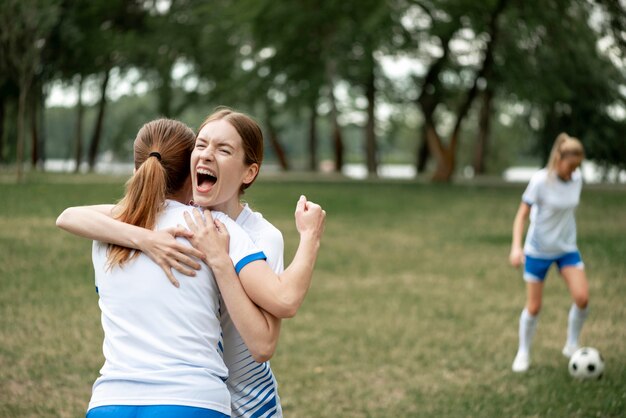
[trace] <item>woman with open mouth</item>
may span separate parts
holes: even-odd
[[[294,316],[301,305],[309,287],[324,227],[325,213],[320,206],[301,197],[296,206],[296,225],[300,235],[300,242],[292,263],[283,271],[283,239],[280,231],[241,200],[244,190],[251,186],[259,172],[263,157],[263,139],[261,130],[257,123],[245,114],[222,108],[210,115],[200,127],[191,157],[191,184],[194,205],[206,209],[221,211],[239,224],[257,246],[267,256],[267,261],[256,260],[245,265],[239,273],[239,280],[225,250],[210,239],[223,233],[211,220],[211,213],[206,210],[204,219],[196,209],[185,217],[191,233],[182,227],[163,231],[153,231],[126,224],[111,218],[111,206],[66,208],[66,229],[78,235],[107,242],[113,242],[144,252],[161,267],[175,286],[179,283],[170,268],[191,276],[199,266],[188,247],[176,241],[172,236],[184,236],[203,254],[202,258],[209,259],[223,296],[238,295],[236,286],[242,286],[245,291],[245,298],[249,298],[264,311],[271,337],[271,342],[247,337],[247,330],[239,329],[236,305],[241,300],[235,297],[225,301],[221,322],[224,339],[224,361],[230,373],[226,382],[231,395],[232,416],[283,416],[275,379],[268,360],[272,356],[276,346],[281,319]]]

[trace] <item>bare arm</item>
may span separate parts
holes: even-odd
[[[530,211],[530,207],[526,202],[521,202],[517,212],[513,223],[512,240],[511,251],[509,257],[509,261],[512,266],[518,268],[523,262],[524,258],[522,244],[522,240],[526,222],[529,216]]]
[[[225,226],[217,220],[213,221],[210,211],[205,211],[206,223],[198,211],[193,210],[194,220],[185,212],[186,222],[194,234],[190,240],[194,246],[204,251],[207,263],[211,268],[229,313],[236,327],[254,359],[258,362],[264,362],[269,360],[275,352],[280,332],[280,320],[257,306],[250,299],[246,293],[236,273],[227,250],[229,246],[229,235]],[[264,266],[269,264],[260,261]]]
[[[307,293],[311,283],[314,268],[320,246],[321,237],[323,233],[325,220],[325,212],[319,205],[307,201],[303,195],[297,203],[295,214],[297,228],[300,234],[300,240],[298,248],[293,260],[283,273],[277,275],[265,261],[255,261],[248,264],[240,271],[239,276],[244,289],[253,302],[276,317],[284,319],[295,316]],[[199,230],[193,232],[197,233],[203,229],[203,224],[198,222]]]
[[[180,285],[171,271],[172,267],[184,274],[190,276],[196,275],[193,269],[199,269],[200,265],[192,257],[200,258],[204,255],[200,251],[176,241],[175,236],[188,238],[194,234],[183,227],[171,228],[160,231],[154,231],[121,222],[113,218],[114,205],[96,205],[92,206],[71,207],[64,210],[56,220],[56,225],[60,228],[77,236],[118,245],[139,250],[143,252],[162,268],[172,283],[177,287]]]
[[[324,228],[326,213],[320,206],[312,202],[307,201],[302,195],[297,204],[295,214],[296,225],[300,235],[299,245],[291,263],[280,275],[276,275],[266,263],[254,262],[244,267],[240,273],[242,283],[246,291],[253,301],[279,318],[289,318],[295,316],[309,290]]]

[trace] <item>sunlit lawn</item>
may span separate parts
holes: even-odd
[[[618,417],[626,411],[626,191],[585,188],[578,214],[579,244],[586,264],[591,288],[591,313],[582,335],[582,343],[600,348],[606,360],[606,373],[601,381],[579,382],[571,379],[560,351],[564,342],[569,298],[563,283],[554,271],[549,276],[529,373],[515,376],[509,369],[517,346],[517,320],[525,299],[521,273],[507,266],[512,220],[524,186],[433,186],[406,182],[284,181],[263,178],[245,195],[248,201],[284,232],[289,260],[297,242],[292,218],[295,202],[302,192],[323,205],[328,212],[326,232],[312,289],[298,315],[284,324],[278,351],[272,361],[286,417],[516,417]],[[65,206],[114,201],[123,193],[123,178],[58,176],[32,177],[23,185],[0,184],[0,417],[77,417],[84,414],[93,382],[102,363],[100,321],[90,259],[90,243],[56,230],[54,220]]]

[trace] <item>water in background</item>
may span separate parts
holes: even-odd
[[[581,168],[585,183],[626,183],[626,171],[613,168],[606,169],[590,161],[584,161]],[[379,178],[398,179],[413,179],[416,175],[415,166],[410,164],[383,164],[378,167],[378,174]],[[95,165],[95,172],[101,174],[131,175],[133,169],[133,163],[117,162],[110,158],[103,158]],[[523,167],[510,167],[503,172],[502,179],[506,182],[528,182],[532,175],[541,167]],[[45,162],[45,170],[51,172],[74,172],[75,160],[50,159]],[[346,177],[354,179],[367,179],[367,169],[365,164],[345,164],[342,171]],[[471,167],[465,167],[461,173],[461,178],[470,180],[475,176]],[[278,171],[278,168],[266,163],[262,168],[263,171],[273,172]],[[82,163],[80,172],[87,172],[88,168],[87,163]],[[329,171],[327,166],[322,165],[322,171]]]

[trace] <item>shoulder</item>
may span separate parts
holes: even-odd
[[[242,220],[242,227],[261,248],[278,248],[281,252],[284,245],[283,235],[280,230],[277,228],[270,222],[259,212],[255,212],[248,208],[245,209],[248,211],[246,218]]]
[[[178,224],[184,224],[184,213],[187,212],[190,214],[195,207],[187,205],[175,201],[167,200],[164,209],[159,215],[157,225],[157,229],[164,228],[177,225]]]
[[[546,181],[549,175],[549,172],[547,168],[542,168],[533,174],[530,180],[531,185],[532,184],[537,184],[542,183]]]
[[[231,235],[236,234],[248,234],[240,225],[227,215],[225,213],[218,211],[211,211],[211,215],[214,220],[218,220],[224,224]]]

